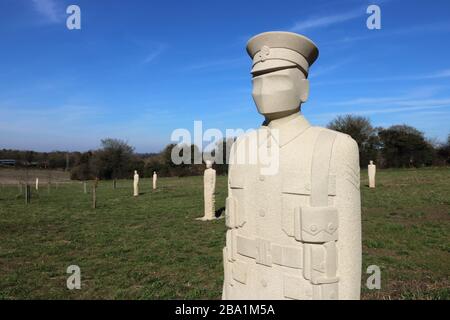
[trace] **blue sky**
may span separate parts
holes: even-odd
[[[319,58],[310,70],[310,99],[302,108],[304,114],[314,125],[325,125],[338,114],[352,113],[368,116],[376,127],[405,123],[416,127],[429,137],[444,140],[450,131],[450,2],[445,0],[423,1],[376,1],[348,0],[322,1],[228,1],[62,0],[0,0],[0,148],[32,149],[39,151],[64,150],[86,150],[99,147],[100,138],[111,137],[125,139],[140,152],[156,152],[169,142],[172,131],[178,128],[193,130],[193,120],[202,120],[204,129],[257,128],[262,120],[255,107],[251,95],[250,60],[245,51],[246,40],[257,33],[274,30],[294,31],[310,37],[319,47]],[[81,30],[67,30],[66,25],[66,7],[75,3],[81,7]],[[369,30],[366,26],[368,4],[380,4],[382,30]]]

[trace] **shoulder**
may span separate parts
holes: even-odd
[[[350,135],[340,132],[326,128],[313,126],[311,129],[316,131],[318,135],[322,133],[327,133],[331,140],[333,138],[333,149],[338,152],[354,152],[358,153],[358,147],[357,143]]]
[[[357,142],[353,139],[350,135],[336,131],[327,128],[317,127],[315,126],[310,128],[310,129],[315,137],[315,149],[319,146],[326,147],[328,145],[331,150],[332,163],[342,164],[353,167],[359,168],[359,151]]]

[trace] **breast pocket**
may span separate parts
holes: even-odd
[[[226,226],[229,228],[236,228],[240,227],[244,224],[246,220],[245,205],[245,175],[239,173],[233,170],[232,169],[229,179],[229,185],[231,190],[229,195],[226,200]]]

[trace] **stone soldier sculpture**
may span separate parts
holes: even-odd
[[[212,161],[206,159],[206,169],[204,172],[204,216],[197,219],[200,220],[206,221],[215,219],[215,197],[216,175],[216,170],[212,169]]]
[[[134,192],[133,191],[133,196],[135,196],[135,197],[139,195],[139,176],[136,170],[134,172],[133,190]]]
[[[350,136],[324,128],[312,126],[299,111],[301,105],[308,99],[309,85],[307,78],[309,68],[318,57],[318,49],[312,41],[298,34],[286,32],[266,32],[251,38],[247,45],[247,52],[253,60],[252,68],[253,86],[252,95],[258,110],[266,119],[258,130],[240,136],[231,148],[228,184],[228,196],[226,200],[226,245],[223,251],[224,271],[223,299],[359,299],[361,275],[361,234],[358,145]],[[278,154],[273,161],[278,162],[275,171],[264,172],[265,163],[259,158],[252,162],[252,154],[264,154],[268,151]]]
[[[375,181],[376,169],[376,165],[374,165],[372,160],[370,160],[370,162],[368,166],[368,171],[369,183],[369,187],[371,188],[375,188]]]
[[[156,190],[157,186],[157,174],[155,170],[153,173],[153,182],[152,180],[153,184],[153,190]]]

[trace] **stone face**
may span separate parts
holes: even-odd
[[[156,190],[157,186],[157,175],[155,171],[153,173],[153,190]]]
[[[247,49],[253,61],[253,97],[258,110],[266,119],[258,130],[240,136],[231,148],[228,178],[228,196],[226,200],[226,245],[223,250],[224,270],[223,299],[359,299],[361,276],[361,236],[359,164],[358,146],[350,136],[324,128],[312,126],[299,111],[300,105],[307,100],[309,88],[307,77],[308,68],[317,57],[317,49],[310,39],[291,33],[271,32],[256,36],[249,41]],[[266,158],[258,155],[270,154],[270,167]],[[267,166],[275,169],[264,171]]]
[[[204,216],[198,220],[208,221],[216,219],[215,214],[215,197],[216,175],[216,170],[212,169],[212,162],[207,160],[206,165],[207,169],[204,172]]]
[[[136,170],[134,172],[133,190],[133,196],[135,196],[135,197],[139,195],[139,176]]]
[[[371,160],[368,166],[369,185],[370,188],[375,188],[375,183],[376,169],[376,165],[374,165],[372,160]]]

